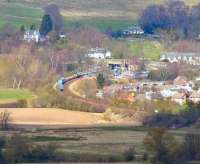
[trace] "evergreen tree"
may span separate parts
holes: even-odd
[[[36,30],[36,28],[35,24],[33,24],[30,26],[30,30],[34,30],[32,31]]]
[[[51,31],[53,30],[53,23],[51,18],[50,15],[44,15],[42,21],[40,28],[40,34],[41,34],[45,36]]]
[[[105,79],[103,75],[104,74],[99,74],[97,77],[97,83],[100,89],[102,89],[104,85],[105,81]]]
[[[21,33],[22,32],[25,32],[25,26],[23,24],[20,28]]]

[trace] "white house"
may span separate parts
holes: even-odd
[[[112,56],[110,51],[102,48],[93,48],[89,50],[87,54],[88,57],[98,59],[107,59],[112,57],[110,56]]]
[[[200,64],[200,55],[199,53],[195,53],[191,52],[192,53],[172,52],[163,52],[161,55],[160,59],[161,61],[166,60],[167,60],[171,63],[180,62],[184,62],[189,64],[198,65]]]
[[[39,42],[40,38],[40,32],[37,30],[27,30],[26,32],[25,30],[24,36],[24,40],[28,42],[34,41],[35,42]]]
[[[179,93],[175,90],[169,89],[165,89],[161,91],[160,90],[161,95],[165,98],[167,98],[171,97],[176,94]]]
[[[127,36],[136,35],[143,35],[144,33],[143,29],[139,26],[131,26],[127,28],[128,29],[123,30],[123,35]]]

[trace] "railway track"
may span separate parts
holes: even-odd
[[[110,108],[118,113],[131,113],[132,117],[131,118],[134,123],[138,125],[141,125],[143,120],[148,113],[144,111],[136,111],[132,109],[122,108],[114,106],[113,105],[106,102],[98,101],[97,100],[84,98],[77,95],[73,92],[70,86],[71,85],[78,80],[83,80],[81,79],[85,77],[81,77],[81,78],[71,80],[70,82],[66,83],[64,93],[67,95],[65,96],[70,96],[74,99],[75,103],[77,101],[82,103],[85,104],[92,106],[98,109],[104,109],[105,112],[108,108]]]

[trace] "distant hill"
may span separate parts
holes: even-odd
[[[61,8],[62,14],[65,18],[66,26],[70,28],[81,25],[86,24],[95,26],[104,31],[107,26],[111,26],[115,29],[122,28],[134,23],[137,19],[139,15],[145,7],[151,4],[162,4],[168,0],[0,0],[0,28],[4,24],[9,23],[15,26],[19,27],[23,24],[28,26],[33,23],[37,25],[39,24],[44,11],[41,9],[48,4],[53,3],[57,4]],[[200,2],[200,0],[184,0],[191,4],[196,4],[194,3]]]

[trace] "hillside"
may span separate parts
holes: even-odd
[[[47,0],[8,0],[0,0],[0,27],[8,23],[13,25],[19,28],[22,25],[30,26],[30,24],[34,24],[39,25],[43,12],[42,8],[50,3],[54,3],[58,5],[61,9],[63,15],[65,19],[66,28],[71,28],[83,25],[91,25],[96,27],[103,31],[109,26],[113,27],[113,29],[120,29],[128,26],[136,22],[138,17],[142,11],[145,7],[151,4],[158,4],[167,2],[167,0],[106,0]],[[194,5],[200,2],[200,0],[185,0],[186,3],[190,5]]]
[[[144,8],[148,5],[156,3],[161,3],[166,0],[147,0],[149,1],[143,0],[100,0],[102,1],[94,0],[50,0],[10,0],[10,3],[6,0],[0,0],[0,26],[2,27],[3,25],[8,23],[13,25],[19,27],[23,24],[28,26],[33,23],[37,25],[40,23],[41,18],[43,14],[43,7],[50,3],[56,3],[61,9],[62,14],[65,19],[66,27],[71,28],[75,26],[85,25],[92,25],[97,27],[104,31],[109,25],[116,29],[125,27],[132,24],[136,21],[138,16]]]

